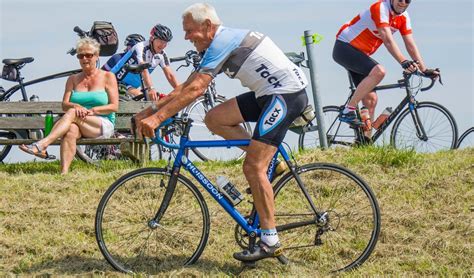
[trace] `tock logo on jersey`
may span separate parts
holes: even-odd
[[[281,96],[275,96],[272,101],[272,102],[265,112],[264,116],[261,119],[259,126],[259,133],[261,137],[266,134],[275,128],[284,118],[286,116],[287,110],[286,104],[284,100]]]

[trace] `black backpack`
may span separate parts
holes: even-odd
[[[119,41],[117,33],[115,29],[112,24],[112,23],[104,21],[94,21],[93,25],[89,33],[90,36],[99,42],[100,46],[100,51],[99,56],[110,56],[116,53],[118,47]]]

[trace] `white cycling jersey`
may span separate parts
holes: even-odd
[[[284,53],[278,48],[270,38],[258,32],[240,29],[236,29],[220,26],[217,31],[213,40],[203,56],[198,72],[212,75],[214,77],[219,73],[223,72],[231,78],[236,78],[240,80],[242,85],[255,92],[256,98],[265,95],[297,93],[306,87],[308,82],[302,70],[288,59]]]
[[[117,80],[127,85],[137,88],[141,87],[140,75],[132,73],[126,71],[125,68],[126,65],[132,65],[144,63],[150,63],[151,67],[147,70],[151,73],[158,66],[162,68],[169,66],[170,64],[169,58],[164,50],[160,53],[156,53],[154,54],[151,50],[149,41],[143,41],[145,42],[140,42],[135,45],[126,53],[122,57],[109,71],[112,72],[116,75]]]

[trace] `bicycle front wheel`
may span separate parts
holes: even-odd
[[[10,151],[12,147],[12,145],[0,145],[0,161],[1,163],[6,156],[7,156]],[[0,130],[0,139],[15,139],[16,137],[17,136],[13,133],[9,131],[5,130]]]
[[[391,144],[398,149],[412,149],[418,152],[427,153],[450,149],[454,149],[456,146],[458,132],[456,123],[454,118],[446,108],[436,103],[430,102],[419,102],[413,112],[408,108],[403,111],[397,119],[394,125],[391,135]],[[425,134],[417,132],[421,129],[424,130]]]
[[[352,146],[356,138],[354,129],[351,129],[349,125],[338,120],[340,111],[340,107],[336,106],[324,106],[323,109],[323,116],[325,122],[328,146],[331,147],[344,146],[348,147]],[[304,132],[300,134],[298,141],[299,150],[303,150],[320,147],[319,130],[311,130],[313,131]],[[314,125],[312,122],[307,126],[310,128]],[[314,118],[313,122],[317,120]]]
[[[291,261],[299,261],[303,264],[306,262],[311,261],[318,265],[317,269],[323,273],[351,270],[357,267],[367,260],[374,249],[380,232],[380,211],[374,194],[367,184],[355,174],[341,166],[323,163],[314,163],[297,168],[297,172],[317,210],[317,214],[312,209],[306,196],[298,185],[295,177],[290,173],[286,174],[275,186],[275,218],[279,232],[279,236],[286,254]]]
[[[205,116],[210,109],[226,101],[224,97],[216,95],[213,106],[205,97],[198,98],[186,111],[191,119],[193,119],[193,127],[190,129],[189,138],[193,140],[223,140],[223,138],[211,132],[205,124],[204,120]],[[201,148],[193,148],[192,151],[203,161],[210,161],[222,160],[224,161],[243,158],[245,152],[241,149],[236,147],[228,148],[207,148],[203,147]],[[251,134],[251,128],[249,123],[240,124],[248,134]]]
[[[461,148],[474,147],[474,127],[472,127],[467,130],[460,136],[457,144],[457,148]]]
[[[101,252],[109,263],[116,269],[123,272],[154,274],[181,266],[193,263],[197,260],[203,251],[207,242],[210,228],[210,220],[207,206],[199,190],[184,176],[179,175],[174,192],[164,213],[158,220],[154,218],[162,204],[171,174],[169,170],[158,168],[143,168],[126,174],[113,183],[103,196],[98,206],[95,223],[96,238]]]

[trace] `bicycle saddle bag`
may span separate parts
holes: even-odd
[[[16,67],[9,65],[4,65],[1,78],[10,81],[15,81],[15,82],[19,81],[19,77],[18,70]]]
[[[94,21],[93,25],[89,33],[91,37],[98,41],[100,45],[100,49],[99,56],[110,56],[116,53],[119,44],[118,35],[116,31],[111,22],[101,21]]]

